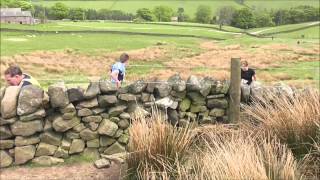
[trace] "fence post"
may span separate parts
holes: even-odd
[[[237,123],[240,119],[240,109],[241,87],[241,69],[240,58],[231,58],[231,72],[230,85],[229,94],[230,98],[229,105],[229,121],[232,123]]]

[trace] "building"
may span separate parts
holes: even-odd
[[[21,8],[1,8],[0,10],[1,14],[0,15],[1,23],[6,23],[23,24],[34,24],[34,19],[32,16],[30,11],[22,11]]]

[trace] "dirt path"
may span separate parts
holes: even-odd
[[[116,180],[121,179],[121,172],[120,165],[116,164],[112,164],[111,168],[101,169],[96,169],[92,163],[86,163],[82,164],[78,164],[68,165],[49,167],[36,167],[32,168],[28,167],[23,167],[4,169],[0,169],[0,179],[3,180],[60,180],[101,180],[99,179],[108,180]]]

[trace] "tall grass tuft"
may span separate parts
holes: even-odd
[[[274,134],[280,139],[282,143],[286,143],[291,148],[295,155],[302,156],[307,153],[312,149],[312,145],[314,141],[318,141],[319,137],[317,134],[319,134],[320,114],[320,108],[319,91],[315,89],[310,89],[297,93],[293,96],[284,92],[280,94],[273,92],[269,92],[267,96],[260,97],[254,100],[252,104],[245,107],[245,114],[252,118],[253,120],[258,122],[262,129]]]

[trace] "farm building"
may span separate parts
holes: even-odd
[[[6,23],[23,24],[34,24],[34,19],[32,16],[30,11],[22,11],[21,8],[2,8],[0,9],[1,15],[0,14],[1,23]]]

